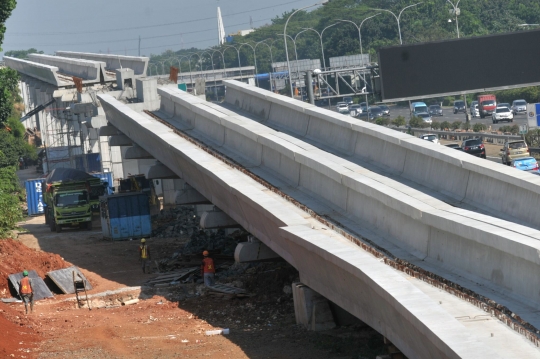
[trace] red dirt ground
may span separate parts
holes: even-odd
[[[0,297],[10,297],[7,293],[9,291],[8,284],[8,275],[20,272],[24,270],[35,270],[41,278],[44,278],[46,273],[50,271],[69,267],[71,264],[65,261],[57,254],[48,253],[29,248],[20,242],[12,239],[0,240]]]

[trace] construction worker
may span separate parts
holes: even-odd
[[[19,288],[18,289],[19,295],[24,302],[26,314],[28,314],[28,301],[30,304],[31,313],[33,313],[33,307],[34,303],[33,296],[33,291],[32,282],[28,275],[28,271],[24,269],[23,273],[23,277],[18,284]]]
[[[204,256],[201,267],[201,276],[203,277],[205,286],[209,287],[214,285],[215,273],[215,268],[213,259],[209,257],[209,252],[205,250],[204,252],[203,250],[203,256]]]
[[[142,267],[143,273],[146,273],[146,269],[147,265],[149,268],[150,264],[150,258],[151,260],[150,250],[146,243],[146,239],[142,237],[141,241],[141,245],[139,247],[139,258],[142,264]]]

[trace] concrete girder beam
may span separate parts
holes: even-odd
[[[120,135],[121,133],[117,128],[109,124],[109,125],[104,126],[99,128],[99,136],[111,136]]]
[[[119,135],[114,135],[110,137],[109,141],[109,145],[112,146],[132,146],[133,144],[131,139],[125,135],[121,134]],[[101,136],[101,132],[100,130],[100,134]]]
[[[224,212],[217,210],[209,211],[204,212],[201,216],[200,225],[201,228],[206,229],[231,228],[240,227],[240,225]]]
[[[153,159],[154,157],[140,146],[134,145],[134,146],[127,149],[125,155],[125,159]]]
[[[146,177],[150,180],[157,179],[177,179],[181,178],[178,175],[165,165],[161,163],[157,163],[156,165],[150,167],[148,171],[148,173]]]
[[[177,192],[175,201],[176,205],[188,205],[207,204],[211,204],[211,202],[199,192],[190,186],[186,183],[183,190]]]
[[[250,238],[248,242],[239,243],[236,247],[234,255],[235,261],[240,263],[274,259],[280,258],[280,256],[262,242],[258,240]],[[201,221],[202,223],[202,216]]]

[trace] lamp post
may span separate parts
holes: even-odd
[[[384,9],[380,9],[376,8],[371,10],[375,10],[388,12],[394,16],[397,21],[400,43],[402,46],[402,39],[400,25],[400,18],[403,12],[407,9],[418,5],[422,3],[423,2],[421,2],[407,6],[401,10],[398,16],[395,15],[392,11]]]
[[[238,43],[240,44],[239,51],[242,47],[243,46],[249,46],[252,50],[254,55],[254,59],[255,73],[256,87],[259,87],[258,83],[258,79],[257,77],[258,73],[257,66],[257,61],[255,48],[250,44],[248,43]]]
[[[296,63],[296,68],[297,78],[300,79],[298,58],[296,42],[297,37],[302,33],[308,31],[308,29],[305,29],[296,34],[294,38],[289,35],[285,35],[292,41],[293,41],[295,55]],[[289,74],[289,78],[291,79],[291,77]],[[284,35],[282,34],[277,34],[280,35]]]
[[[225,53],[226,49],[231,48],[235,50],[236,50],[238,58],[238,62],[240,74],[241,78],[242,76],[242,72],[241,68],[240,55],[239,49],[233,46],[225,46],[223,45],[221,46],[225,48],[225,50],[223,50],[223,54]]]
[[[449,0],[446,1],[451,4],[453,8],[453,12],[455,16],[456,26],[457,38],[460,38],[460,35],[458,21],[459,9],[458,7],[460,0],[457,1],[455,5]]]
[[[350,23],[354,25],[357,29],[358,30],[360,49],[361,55],[363,55],[362,43],[361,34],[361,28],[364,22],[368,20],[381,14],[382,13],[378,13],[376,14],[366,18],[361,21],[360,25],[358,25],[354,22],[349,20],[338,19],[338,21],[343,22]]]
[[[323,29],[320,33],[316,30],[312,28],[307,28],[304,30],[310,30],[315,32],[319,36],[320,40],[321,51],[323,63],[323,69],[326,70],[326,65],[324,52],[323,43],[323,37],[324,31],[331,27],[332,27],[339,24],[339,22],[328,26]],[[328,106],[330,107],[331,100],[328,97]],[[328,80],[327,75],[325,75],[325,81],[327,82]],[[327,88],[327,93],[328,91],[328,86]]]
[[[255,51],[259,45],[263,44],[268,47],[270,53],[271,63],[270,65],[271,69],[269,75],[270,86],[270,90],[273,91],[272,80],[272,70],[273,72],[272,66],[273,60],[272,49],[270,45],[268,45],[265,41],[268,39],[264,40],[263,40],[256,43],[254,49],[255,47]]]
[[[189,61],[190,77],[190,81],[193,91],[194,84],[192,74],[191,64],[191,60],[192,56],[196,56],[195,55],[199,58],[199,63],[201,60],[200,55],[196,53],[191,53],[193,54],[189,55]]]
[[[305,9],[316,6],[321,5],[327,4],[329,0],[325,0],[311,5],[306,6],[295,11],[289,16],[285,24],[283,34],[284,32],[284,36],[283,38],[285,45],[285,51],[286,55],[287,65],[289,76],[289,82],[290,86],[291,98],[295,98],[294,97],[291,78],[290,73],[290,63],[288,53],[286,34],[287,26],[291,18],[298,12]]]

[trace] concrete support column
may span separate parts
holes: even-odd
[[[296,323],[303,326],[307,329],[313,331],[318,331],[333,329],[336,325],[330,306],[330,302],[325,298],[308,287],[298,282],[292,284],[292,291],[294,303]]]
[[[163,203],[164,207],[175,206],[177,205],[176,201],[177,193],[183,189],[186,184],[184,180],[180,179],[161,179],[161,184],[163,199]]]
[[[255,261],[276,259],[280,258],[280,256],[263,243],[254,237],[249,235],[248,242],[239,243],[236,247],[234,255],[235,261],[240,263],[247,262],[251,262]],[[202,217],[201,220],[202,223]]]

